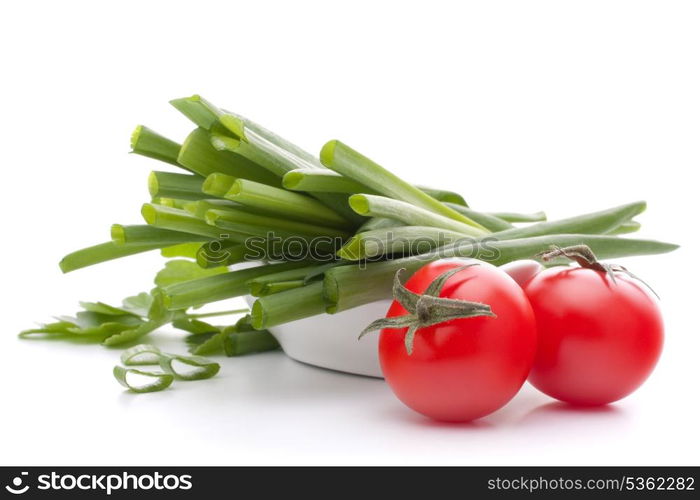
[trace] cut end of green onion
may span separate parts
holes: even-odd
[[[254,329],[263,329],[265,322],[265,318],[264,309],[258,300],[252,304],[251,310],[251,324]]]
[[[224,114],[219,117],[219,122],[228,130],[240,138],[245,138],[245,130],[243,121],[239,118],[233,115],[229,114]]]
[[[296,171],[290,171],[283,176],[282,180],[282,184],[284,188],[293,190],[297,187],[304,177],[303,173]]]
[[[223,112],[197,94],[189,97],[174,99],[170,101],[170,104],[192,121],[199,126],[209,130],[218,120],[218,118]]]
[[[360,259],[361,255],[362,247],[361,242],[361,238],[356,237],[352,237],[345,245],[338,250],[337,255],[342,258],[346,260],[355,261]]]
[[[159,192],[159,184],[156,172],[152,171],[149,175],[148,180],[148,186],[149,194],[153,197],[157,196]]]
[[[202,191],[206,194],[218,197],[223,197],[229,190],[236,179],[233,177],[225,174],[217,173],[213,173],[206,178],[202,186]]]
[[[132,153],[144,156],[175,165],[180,166],[177,162],[177,158],[180,148],[179,144],[163,136],[143,125],[138,125],[131,134],[130,140]]]
[[[356,194],[349,197],[348,202],[351,208],[357,213],[361,215],[367,215],[369,212],[369,202],[365,195],[360,194]]]
[[[133,132],[132,132],[130,140],[130,146],[132,150],[136,149],[136,145],[138,144],[138,141],[142,131],[143,127],[142,125],[137,125]]]
[[[112,241],[116,244],[121,245],[126,243],[125,232],[123,226],[120,224],[113,224],[110,230]]]
[[[338,281],[327,275],[323,279],[323,298],[326,304],[326,313],[331,314],[335,314],[338,310],[339,294]]]
[[[222,215],[221,211],[213,209],[209,209],[211,210],[206,211],[204,215],[204,219],[206,223],[210,225],[215,226],[217,221],[222,218],[223,213]]]
[[[242,190],[242,184],[239,178],[231,184],[231,186],[225,195],[229,195],[234,196],[240,194]]]
[[[215,225],[216,221],[220,218],[220,215],[215,212],[217,211],[212,210],[208,210],[204,215],[204,219],[208,225]]]
[[[337,140],[331,140],[326,143],[322,148],[320,154],[320,160],[323,165],[329,166],[332,164],[335,152],[335,149],[338,142]]]
[[[240,145],[241,141],[237,139],[230,137],[220,135],[212,134],[210,140],[213,147],[218,151],[233,151],[237,150]]]
[[[196,129],[187,136],[183,142],[178,155],[177,160],[179,164],[183,164],[183,159],[187,153],[187,151],[195,137],[198,129]],[[184,162],[186,162],[185,158]]]
[[[180,102],[200,102],[202,101],[202,97],[198,94],[193,94],[192,96],[180,98],[169,100],[170,104],[172,104]]]
[[[152,204],[146,203],[142,205],[141,214],[144,219],[146,223],[152,225],[156,223],[157,217],[157,210]]]

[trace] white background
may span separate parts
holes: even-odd
[[[0,338],[0,464],[698,464],[699,295],[697,285],[698,226],[697,207],[700,120],[700,11],[695,1],[405,2],[168,2],[11,2],[0,12],[2,179],[2,276],[3,326]],[[61,276],[56,262],[68,251],[108,239],[111,222],[139,223],[139,205],[147,199],[146,175],[156,162],[127,154],[130,131],[140,122],[180,141],[191,127],[166,101],[194,93],[248,116],[314,152],[328,139],[339,138],[411,181],[460,190],[474,207],[487,210],[545,210],[554,218],[642,199],[649,201],[641,235],[682,244],[676,253],[625,261],[662,296],[667,326],[666,349],[654,375],[636,394],[608,408],[585,411],[568,409],[527,387],[505,409],[471,425],[445,425],[428,421],[400,405],[382,381],[330,372],[295,363],[278,353],[222,361],[221,376],[206,382],[178,385],[162,394],[134,395],[123,392],[110,373],[120,353],[100,346],[17,340],[15,333],[53,315],[75,312],[78,299],[114,301],[148,288],[161,258],[146,254]],[[183,350],[178,334],[164,332],[153,339],[168,349]]]

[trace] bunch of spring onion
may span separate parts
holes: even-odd
[[[547,221],[544,214],[492,213],[472,209],[458,193],[411,184],[339,141],[325,143],[318,158],[242,116],[216,107],[199,96],[172,100],[171,104],[197,126],[180,145],[143,126],[138,126],[130,139],[133,152],[161,162],[147,179],[151,198],[142,206],[142,224],[113,224],[110,240],[65,256],[59,265],[64,272],[139,253],[158,250],[169,260],[156,276],[154,290],[127,298],[119,308],[102,303],[82,303],[83,311],[21,334],[79,337],[112,346],[132,344],[167,323],[189,333],[187,339],[194,354],[225,353],[232,356],[279,347],[266,328],[314,315],[336,313],[376,300],[390,298],[394,273],[403,267],[412,272],[429,261],[451,256],[480,258],[496,265],[531,257],[552,247],[585,244],[601,259],[669,252],[677,245],[619,236],[640,228],[634,218],[646,208],[641,201],[561,220]],[[249,312],[234,325],[214,326],[209,318],[233,312],[198,314],[197,307],[243,295],[257,297]],[[256,265],[239,265],[252,260]]]

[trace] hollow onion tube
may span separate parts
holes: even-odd
[[[188,200],[194,200],[201,199],[206,197],[202,191],[202,186],[204,178],[198,175],[184,174],[156,171],[150,173],[148,180],[148,188],[150,195],[154,198],[172,198]]]
[[[184,232],[213,239],[225,238],[231,241],[242,243],[247,239],[248,235],[239,231],[227,230],[222,230],[213,226],[183,210],[176,209],[154,204],[143,204],[141,212],[144,219],[149,225],[165,229]]]
[[[515,239],[552,234],[607,234],[643,211],[647,205],[643,202],[636,202],[600,211],[554,221],[537,223],[526,227],[509,229],[493,233],[485,238],[505,239]],[[411,244],[436,242],[439,231],[434,228],[435,224],[432,224],[433,228],[428,227],[412,229],[410,227],[381,229],[358,233],[343,246],[337,254],[348,260],[358,260],[375,257],[394,252],[400,252],[401,244],[407,241],[409,249],[416,248]],[[455,236],[445,233],[444,237],[456,241]],[[407,253],[415,254],[415,250]],[[433,247],[442,245],[437,243]]]
[[[168,286],[163,289],[164,302],[167,308],[173,310],[196,306],[247,294],[248,290],[247,281],[263,275],[309,265],[304,262],[287,262],[285,263],[265,265],[243,269],[178,283]]]
[[[464,206],[447,202],[446,204],[450,207],[482,225],[483,227],[492,232],[502,231],[513,228],[512,224],[504,220],[484,212],[480,212]]]
[[[215,209],[229,209],[236,208],[238,209],[245,208],[240,205],[230,201],[222,199],[206,199],[200,200],[188,202],[183,208],[186,212],[200,219],[205,219],[207,211]]]
[[[66,273],[96,264],[161,248],[166,245],[159,243],[142,243],[118,245],[111,241],[88,247],[69,253],[60,261],[59,266],[62,272]]]
[[[162,161],[173,165],[180,166],[177,161],[180,148],[180,144],[166,138],[147,127],[139,124],[132,133],[131,138],[131,148],[133,153]]]
[[[236,209],[214,209],[207,212],[205,218],[208,223],[224,229],[238,230],[250,234],[262,235],[270,232],[292,236],[296,235],[303,236],[325,236],[333,238],[347,238],[350,234],[339,229],[293,221],[282,218],[255,214]]]
[[[485,212],[490,215],[506,221],[510,223],[517,223],[540,222],[548,220],[545,212],[539,211],[541,212],[527,213],[505,212]]]
[[[196,128],[186,139],[179,151],[178,163],[204,177],[217,172],[241,178],[245,178],[272,185],[281,185],[279,178],[260,166],[246,158],[226,151],[219,151],[212,146],[208,131],[202,128]]]
[[[268,284],[278,282],[287,282],[299,280],[304,282],[306,277],[311,273],[325,266],[326,265],[307,265],[307,266],[283,271],[266,275],[249,280],[248,285],[253,296],[259,294],[263,287]]]
[[[263,166],[271,172],[282,178],[289,169],[314,169],[319,168],[296,156],[287,152],[283,149],[268,143],[261,138],[257,140],[257,144],[252,144],[247,141],[222,135],[212,134],[210,139],[214,148],[220,151],[228,151],[242,156]],[[248,133],[255,138],[258,134],[252,134]],[[258,147],[264,144],[265,148]],[[226,122],[227,118],[222,121]]]
[[[282,181],[283,187],[290,190],[310,192],[343,193],[348,194],[365,193],[374,194],[375,192],[361,183],[340,174],[332,170],[324,169],[296,169],[285,173]]]
[[[457,211],[465,210],[465,214],[472,216],[474,220],[480,223],[490,231],[496,231],[508,229],[513,227],[511,224],[488,213],[475,211],[463,206],[458,206],[455,204],[451,204]],[[405,225],[404,223],[397,220],[383,217],[373,217],[360,226],[356,231],[356,233],[373,230],[397,227]]]
[[[325,302],[323,296],[323,283],[319,281],[307,285],[258,298],[254,303],[251,309],[251,316],[252,326],[256,329],[264,329],[306,317],[325,313]]]
[[[249,207],[256,208],[268,213],[274,213],[288,218],[315,224],[325,225],[334,227],[347,228],[349,223],[348,221],[320,202],[307,196],[244,179],[236,179],[224,196],[227,199]]]
[[[169,230],[147,225],[129,225],[113,224],[111,227],[111,233],[112,241],[118,245],[140,243],[146,243],[172,245],[197,241],[203,241],[209,238],[204,237],[198,237],[190,233]]]
[[[245,142],[256,148],[260,151],[270,156],[270,162],[278,162],[278,167],[277,175],[281,176],[285,172],[295,168],[324,168],[315,156],[249,119],[233,113],[227,112],[219,120],[224,127]],[[274,168],[271,163],[267,166],[270,170]]]
[[[386,196],[409,203],[429,211],[474,227],[480,230],[485,230],[482,226],[435,199],[414,186],[404,181],[400,178],[341,142],[336,140],[327,142],[323,147],[320,156],[322,163],[327,167],[341,174],[357,181]]]
[[[459,194],[455,192],[441,189],[437,189],[418,185],[417,188],[421,191],[427,194],[433,198],[441,202],[449,204],[462,206],[464,207],[468,207],[468,204],[464,198]]]
[[[297,191],[355,194],[359,193],[368,194],[379,194],[378,192],[356,181],[331,170],[310,169],[306,168],[289,171],[285,174],[282,180],[284,188]],[[442,190],[421,186],[415,186],[421,191],[441,202],[448,202],[460,205],[467,206],[466,202],[462,196],[452,191]]]
[[[353,236],[337,253],[341,258],[352,261],[376,258],[385,255],[399,254],[412,255],[425,253],[439,247],[458,241],[467,239],[464,234],[439,228],[427,226],[401,226],[382,229],[364,231]],[[469,241],[475,241],[473,237],[469,237]]]
[[[405,202],[381,196],[358,194],[350,196],[349,202],[352,209],[360,215],[372,217],[383,217],[398,220],[408,225],[437,227],[457,232],[469,236],[480,236],[487,235],[486,231]]]
[[[444,258],[459,257],[480,259],[495,265],[501,265],[515,260],[531,258],[541,252],[549,249],[553,245],[563,247],[581,244],[588,245],[600,259],[612,259],[622,257],[665,253],[677,249],[678,245],[650,240],[630,239],[601,235],[566,234],[541,236],[514,240],[501,240],[489,239],[470,244],[459,243],[446,246],[425,254],[363,265],[352,265],[333,267],[324,273],[324,299],[327,305],[327,312],[333,313],[349,309],[372,301],[390,298],[393,276],[399,269],[406,268],[410,274],[427,263]]]
[[[202,185],[201,189],[203,193],[215,197],[222,198],[229,190],[237,178],[232,176],[220,173],[213,173],[207,176]]]
[[[213,241],[205,243],[198,247],[195,254],[195,260],[199,266],[206,269],[231,265],[248,260],[251,253],[245,244],[241,244],[224,240],[213,240]]]
[[[224,232],[231,231],[245,232],[248,236],[246,245],[250,246],[252,253],[259,255],[263,258],[271,257],[275,260],[287,257],[290,253],[294,256],[292,260],[305,257],[312,254],[324,259],[331,258],[342,245],[344,239],[327,235],[303,235],[280,226],[271,226],[267,224],[252,224],[243,222],[244,219],[232,220],[229,215],[220,210],[210,210],[207,214],[207,222]]]
[[[499,239],[513,239],[538,236],[549,234],[603,234],[617,227],[622,223],[643,212],[646,208],[646,202],[640,201],[573,217],[552,221],[536,223],[525,227],[521,227],[493,233],[489,236]]]
[[[242,135],[239,140],[213,134],[211,140],[215,148],[249,157],[274,174],[281,177],[291,170],[298,169],[318,171],[328,171],[313,156],[263,128],[256,125],[255,130],[251,130],[248,126],[251,122],[241,117],[227,114],[220,118],[221,123],[226,125],[232,133],[237,133]],[[312,193],[312,196],[331,209],[358,226],[362,220],[347,205],[347,195],[342,193],[322,192]]]
[[[251,295],[255,297],[261,297],[270,295],[293,289],[302,287],[307,285],[304,280],[288,280],[290,281],[272,282],[263,284],[259,287],[257,287],[255,292],[251,291]]]
[[[318,218],[319,223],[337,227],[348,228],[354,225],[347,219],[342,217],[322,203],[306,196],[247,180],[220,173],[215,173],[208,176],[203,182],[202,190],[205,194],[221,198],[227,197],[229,203],[235,200],[239,210],[250,213],[260,213],[274,217],[282,215],[286,218],[291,214],[297,214],[294,219],[311,222]],[[205,206],[200,204],[199,208]]]
[[[187,200],[174,198],[164,197],[156,197],[151,200],[152,203],[170,207],[173,208],[184,209],[186,204],[187,204],[195,200]]]
[[[208,130],[217,123],[218,119],[223,113],[220,109],[197,94],[190,97],[174,99],[169,103],[199,127]]]

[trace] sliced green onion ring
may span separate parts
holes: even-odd
[[[220,369],[220,365],[206,358],[198,356],[185,356],[162,353],[159,359],[160,367],[168,374],[179,380],[184,380],[189,381],[207,379],[216,375]],[[173,360],[190,366],[195,368],[188,371],[178,371],[173,366]]]
[[[121,366],[115,366],[112,372],[119,383],[131,391],[137,393],[146,393],[160,391],[169,387],[172,383],[175,377],[171,374],[146,371],[130,368],[125,368]],[[153,382],[137,385],[133,384],[128,380],[130,375],[138,375],[153,378]]]
[[[157,347],[147,344],[141,344],[130,348],[123,352],[120,358],[121,362],[126,366],[158,365],[161,357],[162,353]]]
[[[169,387],[175,379],[189,381],[207,379],[216,375],[220,369],[219,364],[201,356],[185,356],[163,352],[155,346],[148,344],[142,344],[133,347],[123,352],[120,359],[125,366],[151,365],[159,365],[164,373],[146,371],[118,366],[114,366],[114,376],[122,385],[135,392],[142,393],[158,391]],[[128,381],[128,374],[140,375],[154,378],[154,382],[141,385],[135,385]],[[176,369],[173,365],[174,360],[194,368],[186,371]]]

